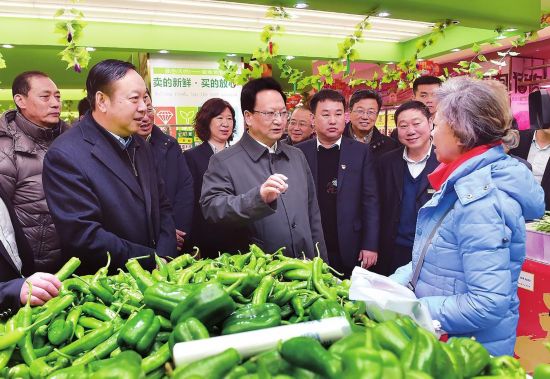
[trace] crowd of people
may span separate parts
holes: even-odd
[[[204,143],[182,153],[177,141],[154,125],[154,108],[144,80],[130,63],[108,59],[92,67],[86,81],[87,98],[79,107],[83,116],[70,128],[60,118],[60,92],[45,72],[24,72],[13,81],[12,91],[16,108],[0,117],[0,250],[3,261],[0,270],[0,317],[11,316],[25,301],[32,283],[32,305],[42,304],[58,294],[59,280],[53,275],[72,255],[81,258],[80,274],[90,274],[106,264],[108,251],[111,257],[110,273],[114,273],[133,257],[149,257],[139,261],[147,270],[155,267],[154,253],[167,260],[198,246],[202,257],[216,257],[220,252],[237,253],[253,242],[270,254],[281,248],[286,256],[312,258],[318,255],[347,278],[357,264],[409,286],[449,335],[473,335],[495,355],[513,354],[518,305],[517,281],[525,253],[525,221],[541,217],[545,210],[544,192],[540,185],[545,181],[550,142],[544,131],[518,133],[511,128],[513,120],[506,89],[499,84],[463,77],[441,81],[434,77],[418,77],[413,86],[414,99],[401,104],[395,112],[396,132],[388,137],[374,126],[383,102],[378,91],[358,89],[348,101],[338,90],[322,89],[288,115],[285,94],[277,81],[269,77],[251,80],[242,87],[241,103],[246,133],[234,144],[235,110],[222,98],[207,99],[196,115],[195,132]],[[533,168],[506,153],[519,145],[513,153],[528,160]]]

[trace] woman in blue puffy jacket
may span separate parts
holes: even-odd
[[[513,355],[518,319],[519,300],[517,294],[517,282],[525,255],[525,220],[540,218],[544,213],[544,193],[526,166],[505,153],[504,147],[514,147],[518,139],[516,132],[510,129],[512,116],[505,90],[496,84],[465,77],[449,79],[437,92],[439,103],[434,123],[434,138],[435,152],[440,165],[428,178],[437,192],[419,211],[411,263],[398,269],[391,278],[405,285],[412,281],[417,265],[419,274],[417,281],[413,280],[415,294],[430,311],[433,319],[439,321],[443,330],[451,336],[473,336],[494,355]],[[423,264],[418,264],[424,245],[428,245]]]

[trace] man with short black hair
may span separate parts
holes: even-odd
[[[52,273],[57,271],[63,264],[58,236],[45,198],[42,177],[44,156],[55,139],[69,127],[60,119],[61,107],[61,95],[56,85],[44,72],[30,71],[18,75],[14,80],[12,86],[13,99],[17,109],[5,112],[0,118],[0,183],[14,207],[17,217],[28,240],[34,256],[37,270]]]
[[[352,94],[349,105],[350,113],[350,122],[346,128],[343,135],[352,138],[361,143],[367,143],[373,156],[377,157],[382,154],[398,147],[396,141],[383,134],[376,128],[375,123],[382,105],[382,98],[379,93],[373,90],[358,90]]]
[[[87,97],[81,99],[78,104],[78,110],[79,116],[78,121],[82,119],[89,110],[90,112],[90,105],[89,101]]]
[[[370,150],[366,145],[342,136],[345,126],[345,100],[342,94],[332,89],[323,89],[314,95],[309,102],[314,115],[314,122],[317,138],[296,145],[304,152],[316,183],[317,193],[324,235],[331,266],[342,273],[348,278],[358,261],[362,267],[367,269],[375,266],[377,261],[379,217],[377,186]]]
[[[413,85],[413,89],[414,99],[423,103],[427,106],[430,112],[430,116],[432,119],[435,114],[437,106],[437,100],[435,96],[435,91],[441,86],[442,82],[440,78],[433,76],[421,76],[414,80]]]
[[[200,201],[205,219],[209,222],[243,227],[247,229],[249,242],[257,244],[268,253],[272,253],[284,246],[284,255],[299,258],[304,255],[309,258],[315,257],[317,243],[321,258],[327,259],[319,211],[313,178],[307,163],[301,151],[284,143],[279,143],[287,121],[286,98],[279,83],[269,77],[252,80],[243,86],[241,94],[241,107],[248,132],[243,134],[239,142],[212,156],[207,170],[204,176]]]
[[[377,162],[377,178],[379,188],[380,210],[380,252],[375,272],[385,275],[393,274],[397,268],[410,262],[416,227],[416,222],[418,211],[431,197],[434,191],[431,187],[427,177],[438,165],[431,141],[431,122],[429,110],[421,101],[408,101],[400,106],[395,113],[396,128],[402,147],[382,155]]]
[[[60,237],[64,257],[76,256],[83,260],[79,272],[88,274],[96,272],[107,261],[107,251],[111,254],[111,264],[109,270],[112,274],[124,266],[127,260],[134,257],[145,256],[140,262],[147,270],[155,267],[153,255],[170,256],[176,253],[175,227],[171,207],[164,190],[164,184],[158,176],[150,147],[141,138],[133,136],[138,130],[146,111],[144,99],[146,95],[145,83],[131,63],[110,59],[98,63],[90,71],[86,84],[91,109],[82,120],[54,143],[45,158],[43,176],[48,203]]]

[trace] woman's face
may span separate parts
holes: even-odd
[[[211,119],[209,128],[211,133],[210,140],[216,142],[225,144],[232,134],[234,126],[234,120],[231,112],[229,108],[226,108],[222,113],[215,117]]]
[[[435,146],[435,153],[438,161],[442,163],[449,163],[457,159],[464,151],[464,147],[445,119],[441,117],[439,113],[435,113],[433,143]]]

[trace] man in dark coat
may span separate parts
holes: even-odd
[[[382,98],[379,93],[373,90],[358,90],[352,94],[349,105],[350,113],[350,122],[346,127],[343,135],[362,143],[367,143],[374,158],[376,158],[382,154],[398,147],[398,143],[391,138],[383,134],[377,129],[375,125],[382,103]]]
[[[279,84],[273,78],[260,78],[249,82],[243,86],[241,94],[241,107],[248,130],[236,144],[212,156],[210,160],[208,169],[204,176],[200,202],[203,214],[208,222],[241,225],[247,227],[249,242],[257,244],[268,253],[272,253],[285,246],[285,254],[292,257],[315,257],[317,244],[322,258],[327,259],[319,212],[313,179],[305,158],[301,151],[284,143],[278,142],[282,135],[287,119],[285,96]]]
[[[377,273],[385,275],[393,274],[397,268],[410,262],[416,227],[416,222],[418,211],[432,196],[434,192],[429,183],[428,176],[439,164],[434,153],[431,143],[431,123],[429,109],[422,103],[418,101],[410,101],[403,104],[396,110],[395,117],[398,133],[398,137],[403,146],[397,149],[382,155],[377,162],[377,170],[380,204],[380,248],[378,262],[374,269]]]
[[[143,139],[131,136],[137,131],[146,111],[144,99],[146,95],[145,83],[130,63],[114,60],[106,60],[95,65],[89,73],[86,84],[92,112],[88,112],[82,120],[53,144],[45,157],[43,178],[47,201],[60,237],[64,257],[77,256],[82,260],[80,273],[93,273],[106,262],[106,253],[110,252],[112,258],[110,272],[117,272],[131,257],[150,256],[139,262],[148,269],[154,268],[153,252],[163,256],[174,255],[176,250],[175,228],[170,203],[165,194],[163,182],[157,174],[151,150]]]
[[[528,129],[519,132],[520,140],[518,147],[513,149],[508,152],[512,155],[528,161],[530,164],[535,178],[541,185],[545,193],[545,209],[550,212],[550,164],[548,164],[550,156],[550,129]]]
[[[336,90],[324,89],[314,95],[310,102],[311,109],[314,115],[314,122],[317,138],[298,144],[297,147],[302,150],[311,169],[317,190],[317,196],[330,265],[348,277],[358,262],[366,269],[376,264],[378,245],[379,212],[376,179],[369,149],[366,145],[342,136],[345,125],[345,98]]]
[[[149,92],[145,100],[147,108],[147,112],[141,123],[137,134],[149,142],[155,161],[157,172],[164,182],[166,194],[172,206],[174,220],[176,228],[176,237],[178,250],[182,250],[184,241],[190,237],[193,215],[194,202],[193,179],[185,158],[183,154],[180,146],[175,138],[164,133],[158,126],[154,125],[154,110]]]
[[[22,304],[26,304],[29,287],[27,282],[32,283],[31,305],[41,305],[58,295],[58,290],[61,285],[60,281],[52,274],[40,272],[34,273],[34,260],[33,253],[18,221],[12,204],[7,194],[0,187],[0,229],[2,233],[0,240],[0,319],[7,319],[16,313]]]

